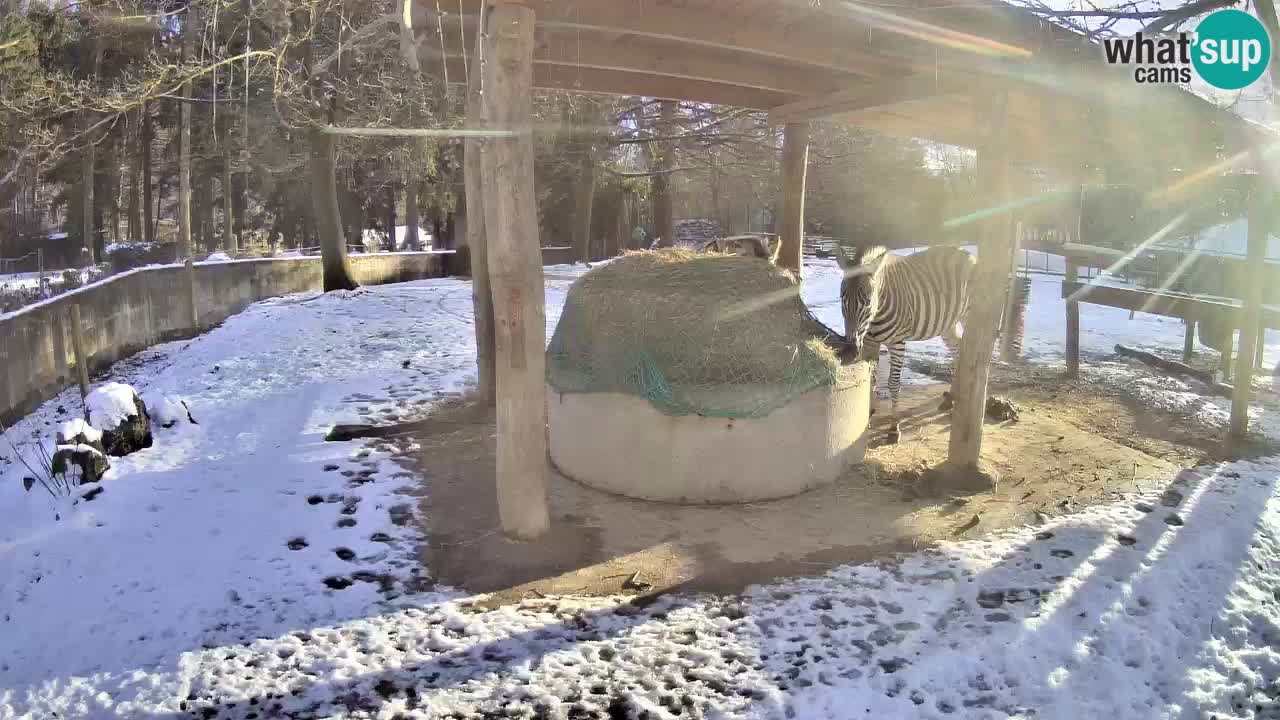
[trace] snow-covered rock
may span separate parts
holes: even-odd
[[[147,414],[152,422],[165,428],[169,428],[184,421],[194,423],[196,422],[190,413],[189,407],[185,400],[179,397],[153,390],[143,393],[141,397],[145,406]]]
[[[123,383],[111,382],[94,389],[85,399],[89,423],[102,430],[102,443],[104,451],[110,455],[123,456],[143,448],[150,447],[152,443],[152,436],[145,404],[132,387]]]
[[[213,262],[229,261],[233,259],[226,253],[222,251],[215,251],[207,257],[206,261]]]
[[[110,466],[107,456],[97,448],[84,443],[72,445],[59,445],[51,459],[51,474],[72,480],[76,479],[77,474],[72,468],[78,468],[78,484],[98,482]]]
[[[68,445],[85,444],[94,446],[101,450],[102,432],[98,430],[81,418],[64,421],[57,432],[56,441],[57,446]]]

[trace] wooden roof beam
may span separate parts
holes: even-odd
[[[608,70],[535,63],[533,75],[534,88],[562,90],[590,94],[646,96],[658,99],[679,100],[764,110],[798,99],[798,95],[776,91],[745,87],[722,83],[616,70]],[[450,83],[464,83],[464,67],[460,59],[449,59],[448,65]]]
[[[942,95],[969,92],[973,90],[973,83],[961,88],[952,78],[922,73],[901,78],[876,82],[817,97],[810,97],[770,109],[769,122],[773,125],[816,120],[833,116],[938,97]]]
[[[795,25],[796,14],[782,7],[756,7],[752,13],[726,13],[710,9],[655,3],[584,2],[538,4],[537,25],[541,28],[566,31],[584,38],[594,33],[636,36],[744,55],[752,55],[834,71],[872,77],[902,73],[904,59],[911,64],[913,56],[905,49],[902,58],[888,57],[884,47],[862,49],[850,41],[851,35],[824,29],[823,18],[815,14],[812,28]],[[414,23],[419,32],[435,30],[434,13],[420,0],[415,5],[415,14],[425,20],[427,24]],[[462,18],[471,34],[479,4],[478,0],[466,0]],[[445,37],[458,35],[458,12],[445,15]],[[932,58],[917,60],[922,65],[932,65]]]
[[[706,48],[668,43],[632,36],[622,36],[613,41],[597,33],[581,38],[540,28],[535,36],[534,65],[555,65],[571,70],[587,69],[659,76],[783,93],[796,96],[827,93],[856,81],[857,75],[810,68],[748,56],[734,56]],[[427,70],[439,62],[439,44],[423,42],[418,45],[420,62]],[[445,50],[451,60],[461,60],[464,52],[461,37],[455,34],[445,34]]]

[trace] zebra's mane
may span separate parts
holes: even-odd
[[[887,260],[889,256],[886,247],[880,245],[864,246],[840,243],[834,249],[838,265],[848,274],[852,271],[864,266],[880,262],[880,267],[883,267],[882,260]]]

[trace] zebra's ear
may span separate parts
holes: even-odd
[[[853,264],[853,258],[857,250],[842,243],[837,243],[832,248],[834,256],[839,267],[843,270],[848,270]],[[778,244],[780,249],[780,241]]]

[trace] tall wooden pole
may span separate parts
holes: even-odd
[[[1017,297],[1021,288],[1021,282],[1018,272],[1017,254],[1021,245],[1023,229],[1023,224],[1019,220],[1015,225],[1015,229],[1009,253],[1009,268],[1000,335],[1000,345],[1001,359],[1006,362],[1013,362],[1016,358],[1016,343],[1015,330],[1017,323],[1016,316],[1019,310],[1019,303]]]
[[[482,181],[482,156],[484,139],[469,137],[464,141],[464,172],[466,215],[466,240],[468,247],[470,272],[472,280],[473,305],[477,358],[477,374],[476,393],[478,402],[493,407],[496,398],[494,307],[490,286]],[[472,68],[469,74],[466,101],[467,127],[478,130],[485,126],[481,91],[484,62],[484,48],[477,29]]]
[[[1079,339],[1080,325],[1079,302],[1067,298],[1066,305],[1066,334],[1065,357],[1067,376],[1071,378],[1077,377],[1079,372],[1079,364],[1080,346]],[[1074,283],[1078,282],[1079,269],[1074,259],[1067,257],[1065,264],[1064,282]]]
[[[548,477],[546,424],[544,287],[534,188],[532,128],[532,78],[535,12],[527,6],[497,1],[485,17],[482,112],[491,128],[513,131],[512,136],[488,138],[482,153],[482,180],[488,260],[496,326],[497,431],[497,497],[501,523],[504,533],[519,539],[535,539],[548,529],[547,485]]]
[[[1001,292],[983,292],[982,288],[1002,288],[1006,286],[1012,229],[1010,212],[1001,212],[982,222],[976,273],[972,286],[971,306],[966,319],[952,383],[953,408],[948,461],[952,477],[966,489],[980,489],[989,483],[979,469],[987,386],[995,337],[1004,299]],[[998,208],[1008,204],[1008,160],[1006,152],[1007,93],[1000,92],[991,99],[989,142],[978,151],[978,178],[980,193],[987,208]]]
[[[1242,439],[1248,430],[1248,413],[1251,396],[1255,357],[1255,348],[1259,339],[1258,329],[1260,324],[1268,228],[1270,188],[1263,175],[1259,175],[1250,197],[1248,221],[1248,261],[1245,266],[1243,309],[1244,313],[1241,328],[1240,350],[1237,356],[1230,420],[1230,434],[1233,439]]]
[[[782,223],[779,231],[781,247],[777,262],[779,266],[791,269],[799,273],[802,267],[805,191],[809,141],[809,127],[807,123],[787,123],[784,127],[782,158],[783,184]]]

